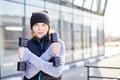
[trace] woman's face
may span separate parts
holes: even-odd
[[[43,23],[36,23],[35,26],[34,24],[32,29],[34,33],[34,34],[37,38],[41,38],[45,35],[47,34],[49,27],[47,24]]]

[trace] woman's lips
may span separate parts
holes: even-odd
[[[39,35],[40,33],[40,35],[44,33],[42,32],[38,32]]]

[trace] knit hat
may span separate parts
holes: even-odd
[[[47,11],[42,11],[33,13],[32,14],[30,21],[31,28],[32,30],[33,25],[40,22],[46,23],[50,28],[50,22],[48,14],[47,16]]]

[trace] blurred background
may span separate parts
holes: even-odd
[[[120,12],[118,8],[120,6],[119,4],[119,0],[0,0],[0,80],[21,80],[23,73],[24,72],[21,72],[17,71],[17,63],[19,60],[17,55],[18,41],[21,36],[29,39],[31,38],[30,21],[30,17],[32,13],[32,12],[42,10],[47,10],[50,17],[52,29],[53,29],[59,32],[60,36],[61,39],[64,40],[66,47],[66,53],[65,59],[66,57],[66,62],[63,74],[63,80],[71,80],[75,79],[76,80],[87,80],[87,72],[85,66],[86,65],[96,64],[99,60],[104,60],[105,57],[109,57],[113,55],[118,55],[120,52],[119,48],[120,44],[120,33],[119,29],[120,23],[119,24],[120,15],[119,17]],[[72,72],[75,71],[75,73]]]

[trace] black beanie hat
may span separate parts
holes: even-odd
[[[46,11],[39,11],[41,12],[32,13],[32,15],[30,20],[31,30],[33,26],[33,25],[40,22],[46,23],[50,28],[50,21]]]

